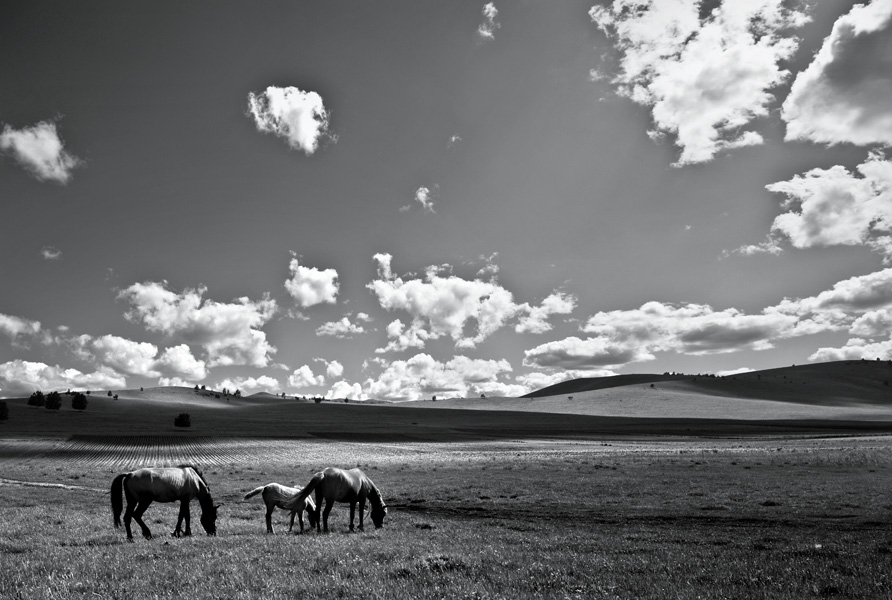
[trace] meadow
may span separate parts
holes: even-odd
[[[768,598],[892,598],[892,409],[887,384],[888,364],[838,363],[818,373],[798,369],[724,380],[674,379],[578,390],[547,398],[430,400],[406,405],[303,402],[267,394],[237,399],[181,388],[115,391],[119,399],[94,393],[85,412],[66,404],[58,412],[28,406],[25,399],[8,399],[10,420],[0,423],[0,597],[5,598],[421,598]],[[325,466],[361,467],[379,487],[390,510],[383,529],[348,534],[348,506],[339,504],[331,513],[329,534],[287,534],[287,512],[276,511],[273,535],[267,535],[261,498],[243,499],[245,492],[270,481],[300,487]],[[220,510],[217,537],[205,536],[198,525],[199,506],[193,502],[194,537],[172,539],[178,506],[154,503],[144,516],[155,537],[127,543],[124,531],[113,527],[108,489],[114,476],[138,467],[194,463],[204,472]],[[172,420],[182,410],[191,413],[191,428],[175,428]]]
[[[888,488],[892,469],[892,440],[882,435],[857,437],[714,440],[506,440],[441,443],[326,440],[238,439],[196,444],[144,439],[125,454],[122,439],[91,450],[91,458],[66,445],[43,445],[0,465],[0,595],[4,598],[284,598],[311,596],[350,598],[871,598],[892,597],[892,502]],[[217,537],[171,538],[177,506],[153,503],[145,517],[156,537],[131,543],[112,524],[107,491],[114,474],[145,463],[194,459],[202,465],[216,502],[223,502]],[[331,513],[332,534],[287,534],[287,513],[278,510],[274,517],[275,536],[266,534],[262,501],[241,499],[246,491],[270,481],[302,486],[316,470],[331,464],[362,467],[382,490],[390,511],[383,529],[347,534],[348,508],[339,504]]]

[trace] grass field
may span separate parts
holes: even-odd
[[[120,466],[40,455],[3,461],[0,485],[0,595],[4,598],[181,597],[222,598],[319,596],[349,598],[876,598],[892,596],[892,499],[888,489],[892,468],[892,441],[884,437],[826,439],[658,442],[531,441],[434,444],[329,442],[307,440],[217,443],[193,457],[186,446],[171,450],[171,459],[201,459],[216,502],[223,502],[217,537],[171,538],[177,507],[154,503],[145,516],[156,538],[126,544],[123,532],[112,527],[107,487],[130,459],[122,454]],[[315,470],[330,464],[362,467],[382,490],[390,509],[384,529],[347,534],[347,507],[339,505],[332,513],[333,534],[288,535],[284,510],[274,516],[275,536],[266,535],[260,499],[242,500],[244,492],[269,481],[303,485]]]
[[[678,378],[619,386],[597,382],[545,398],[428,401],[411,405],[298,402],[269,395],[234,400],[177,388],[116,391],[120,399],[94,394],[85,412],[27,407],[25,399],[9,399],[9,420],[0,424],[0,598],[416,598],[777,598],[891,598],[892,594],[892,414],[886,363],[834,363],[824,371],[796,368],[723,380]],[[274,518],[275,535],[267,535],[261,499],[243,500],[245,492],[271,481],[300,487],[324,466],[362,467],[382,490],[390,511],[384,529],[348,534],[348,507],[339,505],[331,515],[332,534],[287,534],[287,514],[280,510]],[[124,532],[113,528],[108,490],[115,475],[140,466],[194,463],[204,471],[216,502],[222,502],[217,537],[171,538],[177,515],[176,505],[152,504],[144,518],[156,537],[127,544]],[[174,428],[173,418],[182,411],[191,413],[192,428]]]

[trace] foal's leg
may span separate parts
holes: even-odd
[[[272,516],[275,507],[274,504],[267,504],[267,510],[265,518],[267,527],[267,533],[272,534],[274,533],[272,525]]]
[[[150,500],[140,500],[132,514],[133,518],[141,528],[143,536],[147,539],[151,539],[152,535],[150,530],[142,520],[142,516],[152,501]]]

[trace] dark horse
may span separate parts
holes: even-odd
[[[387,513],[387,508],[378,489],[371,480],[358,468],[347,470],[330,467],[315,474],[308,484],[298,494],[294,502],[298,502],[315,491],[316,504],[315,515],[317,532],[320,528],[320,513],[324,498],[325,506],[321,521],[326,533],[328,529],[328,517],[334,502],[350,503],[350,531],[354,531],[354,520],[356,505],[359,504],[359,530],[363,531],[363,518],[367,498],[371,505],[371,517],[376,528],[380,528]]]
[[[200,521],[208,535],[216,535],[216,522],[218,505],[213,504],[208,484],[199,470],[192,465],[182,465],[175,467],[153,468],[144,468],[118,475],[113,481],[111,488],[111,503],[115,527],[120,527],[120,516],[123,509],[123,496],[126,496],[127,504],[124,520],[128,540],[133,541],[131,530],[131,518],[135,519],[141,528],[143,536],[147,539],[151,539],[151,532],[142,519],[142,515],[153,501],[165,503],[180,501],[180,508],[176,527],[173,533],[173,537],[191,536],[189,503],[193,498],[197,498],[202,510]],[[181,527],[185,519],[185,532]]]

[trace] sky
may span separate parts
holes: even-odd
[[[0,8],[0,398],[56,389],[116,390],[169,384],[355,399],[407,399],[520,395],[567,379],[634,373],[730,373],[823,361],[892,357],[892,0],[869,2],[773,0],[497,1],[271,2],[86,2],[2,2]]]

